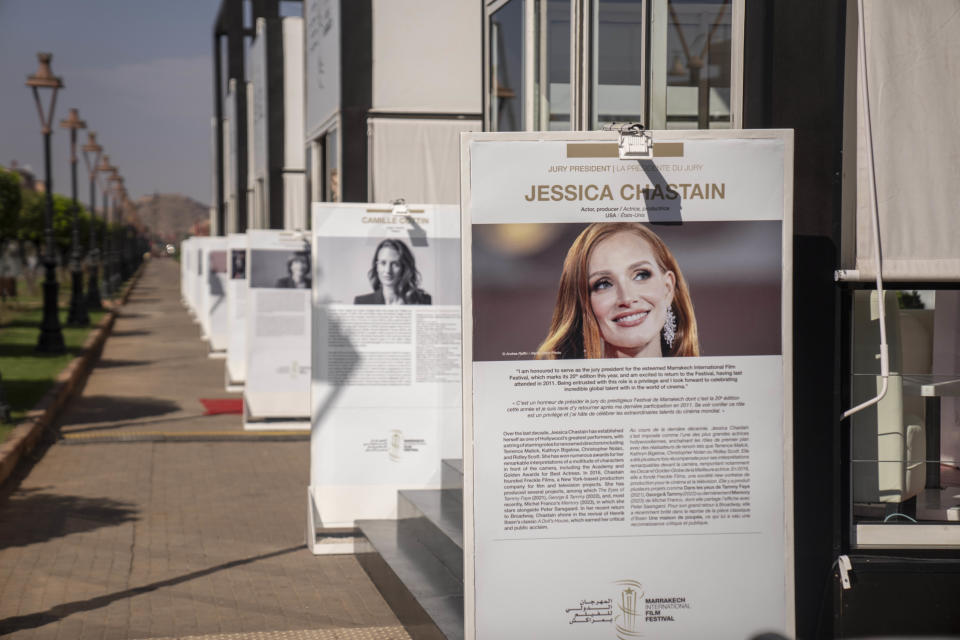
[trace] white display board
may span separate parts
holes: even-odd
[[[206,238],[206,262],[204,266],[203,309],[206,317],[210,351],[209,356],[215,358],[225,358],[228,340],[227,285],[228,276],[227,271],[227,238],[222,236]]]
[[[193,280],[193,302],[197,321],[201,329],[201,339],[209,341],[209,317],[204,311],[204,305],[207,274],[207,249],[209,237],[196,237],[194,257],[195,256]]]
[[[181,301],[192,314],[189,279],[191,255],[190,250],[191,238],[186,238],[181,241],[179,249],[180,277],[180,281]]]
[[[653,132],[653,160],[620,160],[616,133],[466,134],[461,137],[464,292],[464,461],[466,638],[507,638],[747,638],[766,631],[794,634],[791,417],[791,293],[792,131]]]
[[[455,205],[410,205],[401,211],[389,204],[312,204],[314,273],[313,306],[313,378],[310,488],[312,529],[352,527],[357,519],[396,517],[397,490],[440,487],[441,458],[461,456],[459,214]]]
[[[247,268],[248,275],[246,357],[247,366],[244,390],[244,420],[246,429],[309,429],[311,344],[310,339],[310,283],[311,277],[309,236],[299,232],[271,230],[247,230]]]
[[[197,251],[198,243],[196,237],[190,237],[184,241],[181,257],[183,275],[182,278],[182,291],[184,300],[189,313],[192,318],[195,322],[199,322],[197,315],[197,307],[195,299],[196,294],[197,262]]]
[[[246,314],[248,290],[247,267],[247,239],[245,234],[230,234],[227,238],[227,262],[228,268],[226,288],[227,294],[227,316],[228,330],[226,372],[226,387],[228,391],[241,391],[246,377],[246,341],[247,335]]]

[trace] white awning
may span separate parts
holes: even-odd
[[[960,102],[960,48],[957,37],[960,32],[960,0],[867,0],[864,4],[867,79],[874,152],[884,278],[893,281],[960,281],[960,136],[957,113]],[[859,273],[848,274],[849,279],[870,280],[877,275],[872,236],[871,187],[868,170],[867,127],[862,73],[858,72],[857,95],[855,263],[842,265]]]
[[[448,120],[375,118],[369,121],[371,182],[370,194],[372,202],[389,202],[400,197],[411,203],[438,204],[459,203],[460,131],[481,131],[480,120]]]

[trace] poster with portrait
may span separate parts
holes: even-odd
[[[465,585],[467,638],[539,637],[588,639],[639,638],[745,638],[770,630],[793,635],[793,589],[790,386],[792,131],[652,132],[653,158],[623,160],[618,156],[618,133],[463,134],[461,155],[464,292],[464,423]]]
[[[246,263],[247,253],[247,237],[240,232],[227,235],[227,276],[226,280],[228,336],[225,372],[225,385],[228,391],[241,391],[246,377],[246,332],[247,284],[248,284]]]
[[[391,205],[313,203],[313,339],[314,345],[310,493],[318,528],[352,527],[357,519],[396,517],[397,490],[436,488],[440,485],[441,459],[460,457],[460,355],[461,351],[459,211],[455,205],[410,205],[402,210]]]
[[[246,379],[244,389],[244,416],[246,429],[308,429],[310,410],[310,373],[311,361],[310,320],[311,260],[309,236],[303,232],[271,230],[247,230],[245,265],[247,274],[246,331]]]
[[[225,359],[229,336],[227,304],[227,238],[222,236],[206,238],[207,251],[206,255],[204,297],[204,311],[207,318],[210,353],[210,357]]]

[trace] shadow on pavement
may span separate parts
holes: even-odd
[[[94,365],[98,368],[113,368],[139,366],[151,364],[155,361],[149,360],[134,360],[112,359],[104,359],[102,358]]]
[[[169,414],[180,410],[181,406],[172,400],[144,397],[132,397],[93,395],[76,398],[72,403],[69,411],[64,413],[61,426],[79,425],[103,422],[122,421],[127,423],[143,418]]]
[[[31,545],[72,534],[120,524],[136,520],[136,511],[131,504],[107,498],[90,498],[81,496],[63,495],[45,492],[43,488],[19,491],[0,506],[0,549]]]
[[[224,570],[283,555],[296,551],[304,550],[303,544],[297,546],[247,558],[232,561],[172,578],[84,600],[57,605],[43,612],[12,617],[0,621],[0,635],[39,627],[59,621],[75,613],[89,611],[105,607],[118,600],[130,598],[165,587],[172,586]]]
[[[143,336],[150,335],[154,332],[146,330],[137,329],[135,330],[131,330],[113,331],[111,334],[112,337],[126,337]]]
[[[107,432],[118,429],[122,429],[130,427],[151,427],[161,424],[168,424],[189,421],[201,420],[214,414],[201,413],[167,418],[151,419],[143,419],[132,421],[111,422],[106,424],[95,424],[94,426],[77,428],[71,427],[64,430],[65,434],[73,434],[89,432]],[[61,426],[70,426],[65,424]]]

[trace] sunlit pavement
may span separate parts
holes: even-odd
[[[60,419],[64,436],[85,435],[54,444],[9,497],[0,498],[0,635],[28,639],[114,639],[207,637],[211,640],[335,640],[408,638],[353,556],[313,556],[304,546],[309,455],[307,441],[237,441],[243,430],[238,415],[204,416],[200,397],[223,397],[223,360],[209,360],[198,330],[179,301],[179,264],[169,259],[151,261],[119,318],[83,394],[69,405]],[[158,441],[149,434],[178,434],[180,441]],[[116,434],[145,435],[117,443]]]

